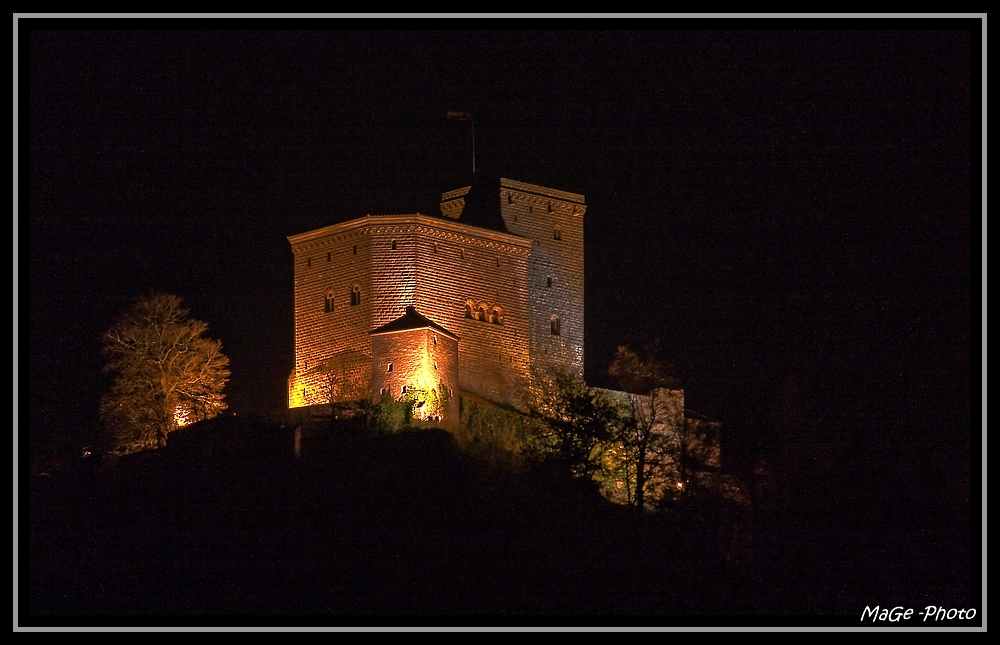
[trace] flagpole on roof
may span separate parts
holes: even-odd
[[[472,173],[475,174],[475,141],[474,120],[472,114],[468,112],[447,111],[447,118],[450,120],[467,120],[471,122],[472,130]]]

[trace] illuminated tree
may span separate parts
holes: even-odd
[[[106,358],[105,371],[114,375],[113,385],[101,400],[101,415],[116,451],[129,452],[155,446],[165,446],[168,434],[177,428],[193,422],[214,417],[226,409],[223,389],[230,376],[229,359],[221,352],[221,342],[204,337],[208,324],[188,317],[188,310],[181,307],[180,297],[159,293],[140,298],[120,317],[103,337],[103,347]]]
[[[663,497],[668,486],[675,485],[683,486],[686,480],[682,456],[686,452],[685,439],[683,399],[676,395],[681,381],[671,375],[672,368],[664,364],[656,355],[656,344],[646,346],[643,357],[626,346],[619,346],[609,371],[624,391],[620,401],[623,421],[620,427],[614,452],[615,464],[626,487],[627,501],[641,513],[648,500],[648,496]]]

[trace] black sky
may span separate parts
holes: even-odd
[[[222,342],[233,364],[228,400],[238,413],[281,410],[293,359],[291,254],[286,236],[372,212],[412,212],[469,165],[469,128],[444,117],[449,109],[474,113],[478,171],[586,194],[586,370],[588,381],[603,385],[615,345],[662,339],[661,351],[684,379],[689,407],[724,420],[744,437],[769,431],[804,405],[820,418],[853,410],[871,427],[925,414],[954,421],[947,431],[968,444],[971,382],[971,222],[980,227],[978,180],[973,186],[971,157],[978,154],[979,50],[978,22],[888,23],[869,21],[823,31],[254,31],[22,31],[22,135],[28,142],[30,409],[33,438],[72,428],[82,436],[97,427],[102,333],[134,297],[154,289],[176,293]]]

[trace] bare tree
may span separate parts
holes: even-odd
[[[643,357],[626,346],[619,346],[609,371],[624,392],[621,398],[623,418],[618,434],[620,465],[627,487],[627,500],[641,513],[651,491],[662,495],[675,469],[683,469],[684,439],[684,418],[683,399],[679,395],[680,381],[671,375],[672,369],[656,356],[656,344],[646,346]],[[683,486],[684,476],[682,471],[677,473]]]
[[[101,401],[101,415],[117,449],[127,452],[154,446],[165,446],[168,434],[179,426],[214,417],[227,408],[223,391],[230,375],[228,358],[221,350],[221,342],[204,337],[208,324],[188,317],[188,310],[181,307],[181,298],[171,294],[157,293],[140,298],[120,317],[103,337],[104,352],[107,359],[105,371],[114,374],[114,383]]]

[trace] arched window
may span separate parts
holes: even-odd
[[[471,319],[475,317],[473,313],[474,309],[473,303],[467,302],[465,306],[465,317]]]
[[[334,291],[330,290],[326,292],[325,301],[325,313],[332,313],[334,310]]]
[[[491,312],[490,317],[490,322],[494,324],[501,324],[502,318],[502,312],[499,307],[495,307]]]
[[[552,278],[550,275],[548,278],[547,276],[547,281],[546,286],[547,288],[551,288],[552,286]]]
[[[361,291],[359,285],[353,285],[351,291],[351,306],[361,305]]]
[[[389,362],[387,366],[387,373],[389,373],[393,372],[393,363]]]
[[[556,240],[561,240],[561,229],[558,225],[554,228],[553,239]]]
[[[552,335],[560,335],[560,318],[556,315],[553,314],[550,319],[550,331]]]
[[[480,305],[478,312],[478,320],[483,321],[487,321],[487,311],[485,305]]]
[[[397,249],[397,245],[396,240],[392,240],[391,244],[391,248],[392,250],[396,250]]]

